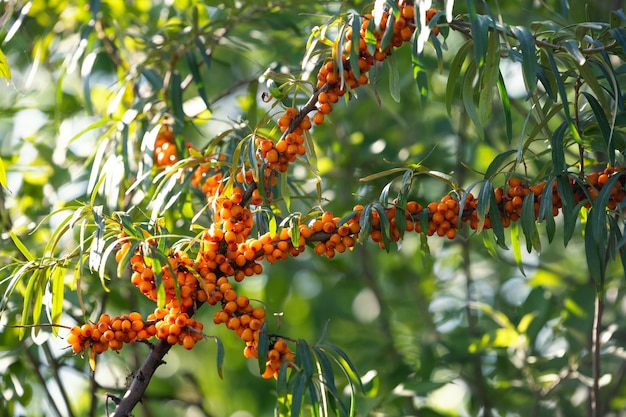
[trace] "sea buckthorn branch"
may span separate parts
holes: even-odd
[[[450,28],[470,38],[472,37],[471,28],[471,22],[466,21],[461,18],[454,18],[449,24]],[[580,51],[583,55],[591,55],[619,47],[618,41],[612,41],[607,44],[585,48],[581,48]],[[568,51],[565,46],[542,39],[538,39],[536,35],[532,37],[535,45],[540,48],[545,48],[557,51],[567,52]],[[507,28],[495,24],[487,26],[489,31],[496,31],[505,36],[518,40],[520,39],[514,32]]]
[[[487,212],[479,208],[479,199],[467,192],[461,199],[448,194],[440,200],[423,206],[413,200],[403,204],[382,202],[356,207],[351,215],[342,219],[327,211],[307,224],[297,224],[255,237],[251,236],[254,220],[250,206],[261,206],[264,202],[252,170],[236,172],[236,186],[225,197],[225,175],[214,167],[200,165],[194,170],[191,183],[205,194],[213,212],[213,225],[203,232],[193,253],[180,250],[170,252],[165,260],[138,246],[129,258],[132,272],[130,280],[145,296],[156,302],[160,285],[165,295],[165,308],[158,308],[144,320],[138,313],[113,318],[103,315],[96,323],[73,327],[67,339],[75,353],[88,351],[91,359],[108,349],[118,350],[126,343],[158,339],[125,396],[120,401],[115,415],[127,416],[143,394],[150,378],[172,345],[179,344],[190,350],[202,337],[202,324],[191,317],[205,304],[215,308],[213,324],[223,324],[245,342],[244,355],[248,358],[256,358],[265,364],[264,378],[276,377],[283,364],[293,366],[296,359],[285,337],[260,335],[266,324],[264,307],[253,307],[248,298],[239,294],[232,284],[263,271],[262,261],[270,263],[297,256],[309,246],[318,254],[331,258],[352,248],[360,240],[370,239],[385,249],[411,231],[453,239],[464,222],[474,231],[493,227],[492,215],[497,214],[503,228],[522,217],[525,206],[533,209],[533,219],[541,221],[541,207],[548,207],[554,217],[564,205],[554,180],[550,190],[545,182],[530,186],[515,178],[509,180],[507,192],[501,187],[493,189],[496,210]],[[368,72],[375,63],[384,61],[393,49],[412,39],[415,28],[415,7],[411,1],[400,1],[398,18],[392,17],[388,11],[383,13],[378,27],[372,28],[373,15],[365,15],[359,29],[358,78],[352,68],[355,61],[350,58],[354,29],[345,32],[347,41],[339,58],[325,62],[317,75],[317,88],[300,110],[289,106],[276,122],[283,133],[277,142],[258,136],[255,140],[263,184],[267,193],[275,185],[277,176],[286,173],[290,164],[306,154],[304,132],[321,123],[341,96],[369,82]],[[581,184],[568,180],[574,200],[590,206],[614,174],[621,176],[610,191],[607,208],[612,210],[626,197],[624,178],[617,169],[609,168],[600,173],[590,173]],[[155,165],[161,169],[178,162],[173,134],[165,125],[157,138],[155,149]],[[115,256],[121,260],[132,247],[127,241]],[[370,53],[367,37],[374,34],[375,49]],[[426,12],[427,21],[437,13],[432,9]],[[392,22],[394,26],[391,31],[386,26]],[[258,346],[261,339],[268,345]],[[316,110],[313,120],[308,115]]]

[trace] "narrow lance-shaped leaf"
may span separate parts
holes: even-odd
[[[539,214],[537,220],[541,222],[545,221],[548,240],[551,243],[554,236],[555,230],[555,223],[553,213],[552,191],[552,187],[556,178],[552,177],[546,184],[542,192],[539,210]]]
[[[102,261],[105,245],[104,235],[105,231],[104,219],[102,215],[103,205],[93,207],[92,211],[93,219],[96,226],[96,229],[92,243],[89,259],[89,268],[92,270],[98,270]]]
[[[0,78],[4,78],[7,82],[8,84],[11,80],[12,76],[10,67],[8,63],[8,61],[5,55],[2,51],[2,49],[0,49]]]
[[[526,276],[523,265],[521,250],[520,240],[519,225],[517,222],[512,222],[510,226],[511,241],[513,252],[514,258],[522,275]]]
[[[589,214],[588,222],[592,223],[593,237],[593,241],[599,244],[605,240],[607,228],[606,221],[606,208],[613,188],[616,183],[623,175],[625,171],[618,171],[610,177],[608,181],[604,184],[597,197]]]
[[[305,393],[305,388],[306,378],[304,374],[300,372],[301,373],[296,374],[292,392],[291,395],[291,401],[292,399],[290,410],[291,416],[300,416],[301,409],[302,405],[303,397]]]
[[[561,198],[564,221],[564,244],[566,247],[573,234],[576,224],[577,211],[574,208],[574,196],[567,175],[561,174],[556,179],[559,196]]]
[[[31,275],[24,293],[24,298],[20,326],[23,326],[18,329],[18,336],[21,340],[24,336],[25,330],[24,326],[29,325],[28,320],[32,317],[32,324],[38,324],[41,310],[43,295],[43,287],[41,277],[46,271],[43,269],[36,269]]]
[[[594,96],[586,92],[582,92],[591,108],[604,140],[606,150],[610,165],[615,166],[615,145],[612,136],[613,132],[609,124],[609,122],[603,109],[598,101]]]
[[[600,86],[599,79],[601,79],[598,74],[594,74],[592,64],[601,65],[598,61],[594,59],[595,60],[587,60],[584,65],[578,67],[578,70],[583,79],[586,84],[590,87],[594,94],[594,98],[600,103],[600,108],[606,111],[610,111],[611,107],[607,98],[607,93],[601,85]],[[582,94],[588,94],[590,93],[584,92]]]
[[[395,102],[398,103],[400,102],[400,74],[393,55],[388,57],[387,62],[389,67],[390,73],[389,82],[390,94]]]
[[[606,259],[604,255],[606,248],[599,244],[594,238],[596,232],[594,224],[589,217],[585,227],[585,254],[589,271],[589,273],[595,282],[597,290],[600,291],[603,286],[606,270]],[[593,207],[590,213],[591,214],[597,207]],[[603,227],[600,232],[604,232],[606,227]],[[604,209],[602,211],[605,216]]]
[[[414,36],[412,51],[412,55],[413,77],[417,85],[419,93],[421,98],[421,103],[424,107],[426,99],[428,95],[428,78],[423,61],[423,52],[418,52],[418,44],[417,39],[418,35],[416,30],[413,36]]]
[[[511,29],[513,33],[517,38],[520,46],[522,57],[522,68],[524,79],[530,95],[532,95],[536,89],[538,76],[537,71],[537,62],[535,40],[531,32],[528,28],[521,26],[513,26]]]
[[[560,73],[555,59],[552,52],[549,50],[544,50],[547,56],[552,70],[563,105],[563,109],[566,117],[566,122],[570,128],[572,134],[577,141],[580,141],[581,139],[577,130],[574,125],[570,115],[569,106],[567,95],[567,91],[563,80]]]
[[[551,142],[552,162],[555,174],[559,174],[564,173],[566,169],[565,161],[564,144],[564,135],[568,125],[567,121],[561,124],[554,132],[551,138]]]
[[[476,63],[472,62],[468,67],[463,81],[462,100],[467,114],[476,127],[476,131],[480,138],[484,139],[484,130],[477,112],[474,100],[474,80],[477,70]]]
[[[488,31],[484,28],[479,15],[476,10],[475,1],[471,0],[466,0],[467,10],[468,8],[472,36],[474,40],[474,51],[475,59],[479,67],[482,67],[485,61],[487,39],[488,35]]]
[[[480,190],[478,195],[478,199],[476,208],[478,217],[478,224],[476,228],[476,232],[480,233],[483,229],[486,217],[489,212],[491,201],[491,196],[494,192],[493,186],[491,180],[486,180],[483,184]]]
[[[496,243],[505,250],[508,250],[505,239],[504,232],[504,227],[502,223],[501,214],[500,210],[497,203],[495,194],[492,190],[490,197],[489,214],[494,235],[496,239]]]
[[[355,78],[358,79],[360,75],[359,57],[360,55],[360,36],[352,36],[351,43],[350,58],[350,65],[354,74]],[[361,25],[361,16],[357,13],[351,13],[351,25],[353,34],[360,33]]]
[[[531,192],[524,197],[520,221],[521,221],[522,230],[524,234],[526,242],[526,246],[528,253],[531,253],[534,247],[538,252],[540,249],[540,242],[535,219],[534,200],[534,194]]]
[[[504,81],[501,73],[499,73],[497,85],[503,108],[505,119],[505,124],[506,132],[508,143],[512,143],[512,134],[513,136],[512,127],[512,118],[510,102]]]
[[[185,56],[186,54],[187,63],[191,74],[195,83],[198,94],[205,104],[206,108],[210,110],[210,103],[206,94],[204,83],[203,79],[198,68],[198,63],[194,54],[191,50],[187,50]]]
[[[0,156],[0,187],[2,187],[6,188],[7,184],[7,179],[6,170],[2,159]]]
[[[67,267],[58,265],[56,265],[52,270],[50,275],[52,302],[50,319],[52,324],[55,325],[60,323],[63,310],[64,292],[65,287],[64,283]],[[54,335],[58,335],[58,327],[53,325],[52,330]]]
[[[215,337],[216,344],[217,348],[216,361],[217,371],[220,378],[221,379],[223,379],[224,368],[224,364],[225,350],[222,342],[220,338],[219,337]]]
[[[482,74],[480,82],[478,107],[479,111],[479,117],[481,124],[485,124],[489,119],[491,115],[493,104],[494,90],[499,78],[499,60],[500,56],[499,49],[499,35],[494,31],[489,33],[488,48],[486,54],[485,64],[482,70]]]
[[[455,94],[458,86],[461,84],[460,79],[464,61],[466,60],[467,55],[473,44],[473,40],[467,40],[457,51],[451,63],[447,79],[446,91],[445,95],[446,109],[449,117],[451,115],[452,103],[456,96]]]
[[[384,244],[386,252],[390,252],[392,242],[391,239],[392,234],[391,233],[390,222],[386,212],[383,206],[379,203],[374,203],[373,206],[374,209],[378,214],[380,221],[380,228],[382,236],[382,243]]]
[[[269,340],[267,328],[267,324],[268,323],[264,322],[259,330],[259,339],[257,345],[258,359],[258,363],[261,374],[265,371],[268,352],[269,350]]]
[[[492,179],[498,172],[501,166],[509,157],[518,151],[511,149],[498,154],[493,160],[492,160],[487,169],[484,176],[484,179]]]
[[[175,70],[171,71],[170,86],[170,98],[171,102],[172,110],[175,120],[173,127],[175,134],[178,135],[182,132],[182,127],[184,120],[183,100],[182,95],[181,80],[181,76],[179,72]]]
[[[26,260],[30,261],[34,261],[35,258],[15,233],[11,230],[10,232],[9,230],[9,235],[14,243],[15,245]]]

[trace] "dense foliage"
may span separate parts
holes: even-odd
[[[8,415],[270,415],[617,415],[626,403],[623,327],[625,244],[624,108],[623,97],[626,15],[617,7],[572,1],[523,6],[473,1],[433,4],[429,1],[320,2],[65,2],[5,2],[0,20],[0,76],[9,82],[2,86],[0,167],[1,413]]]

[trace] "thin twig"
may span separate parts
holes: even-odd
[[[602,329],[601,328],[601,324],[604,305],[604,293],[602,289],[598,289],[596,292],[594,306],[594,315],[591,338],[591,349],[592,371],[593,384],[591,388],[590,396],[591,408],[591,417],[600,417],[601,413],[600,392],[599,381],[601,374],[600,347],[601,345],[600,338]]]

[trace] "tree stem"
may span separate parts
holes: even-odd
[[[160,365],[164,364],[163,358],[172,346],[164,340],[160,340],[151,350],[141,367],[136,372],[130,386],[117,405],[111,417],[125,417],[130,416],[133,409],[141,400],[155,371]]]
[[[591,338],[591,348],[592,374],[593,382],[590,395],[591,405],[591,417],[601,417],[601,412],[600,393],[599,380],[601,375],[600,348],[601,344],[600,340],[601,334],[601,324],[604,306],[604,292],[600,288],[596,293],[594,305],[594,315]]]

